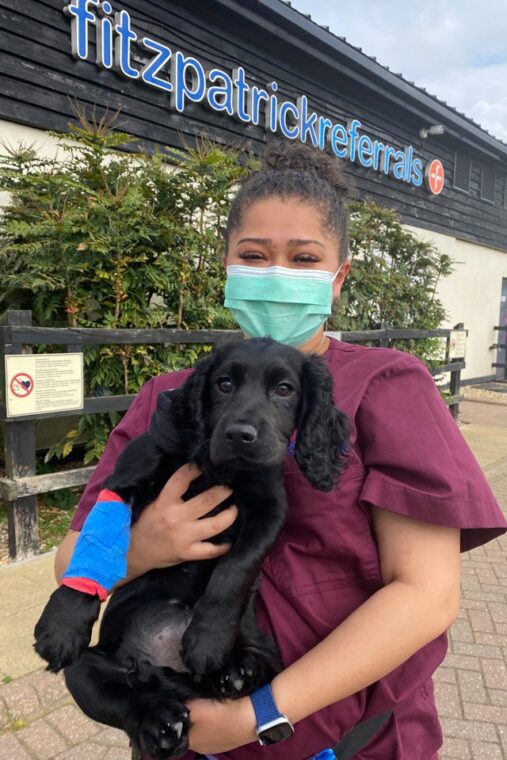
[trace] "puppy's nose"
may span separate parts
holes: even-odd
[[[257,430],[251,425],[244,423],[231,423],[226,429],[226,439],[233,443],[241,445],[253,443],[257,438]]]

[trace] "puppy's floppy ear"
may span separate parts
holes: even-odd
[[[217,355],[214,351],[212,354],[200,360],[182,389],[183,393],[183,404],[185,423],[192,431],[190,452],[192,460],[199,464],[209,460],[209,446],[208,423],[210,408],[210,393],[209,380],[210,374],[217,361]]]
[[[160,393],[157,399],[157,406],[150,425],[150,433],[159,447],[167,454],[187,454],[191,461],[206,455],[207,423],[209,404],[209,394],[208,381],[209,373],[215,362],[215,355],[210,355],[198,362],[193,372],[181,387],[173,390]]]
[[[345,467],[344,454],[348,451],[349,439],[349,425],[348,418],[336,408],[333,399],[333,381],[328,369],[322,360],[314,356],[310,356],[305,359],[303,367],[303,397],[296,443],[295,458],[306,479],[316,488],[322,491],[330,491],[336,485],[339,475]]]

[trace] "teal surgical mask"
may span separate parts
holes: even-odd
[[[242,331],[249,337],[270,337],[287,345],[300,346],[313,336],[331,313],[332,299],[332,285],[341,268],[334,273],[323,270],[309,269],[301,270],[278,266],[262,268],[243,265],[229,265],[227,269],[227,276],[224,305],[232,311]]]

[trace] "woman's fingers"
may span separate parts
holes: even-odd
[[[201,471],[193,464],[185,464],[176,471],[167,482],[156,500],[162,505],[171,504],[174,518],[186,521],[193,521],[205,515],[228,498],[232,494],[232,490],[226,486],[213,486],[185,502],[181,498],[188,489],[192,481],[200,475]],[[180,500],[180,507],[178,510],[176,502]]]
[[[204,541],[223,532],[233,524],[237,517],[238,511],[236,506],[232,505],[221,512],[213,516],[199,520],[192,524],[193,541]]]
[[[231,547],[231,543],[216,545],[210,542],[202,541],[193,544],[189,547],[188,552],[187,561],[213,559],[221,556],[227,553]]]
[[[196,479],[201,473],[198,467],[192,463],[187,463],[176,470],[166,483],[160,493],[159,498],[164,495],[173,497],[177,496],[182,497],[189,487],[192,481]]]
[[[232,525],[238,514],[237,507],[232,505],[215,516],[203,517],[232,495],[232,490],[225,486],[214,486],[186,501],[181,500],[191,484],[201,473],[194,464],[186,464],[178,469],[167,482],[157,498],[143,510],[137,522],[131,529],[131,544],[129,554],[129,569],[137,575],[153,567],[164,567],[183,561],[216,558],[227,552],[231,548],[229,544],[214,545],[207,540],[221,533]]]
[[[233,490],[228,487],[219,485],[212,487],[185,502],[182,502],[182,507],[189,519],[197,520],[207,514],[212,510],[231,496]]]

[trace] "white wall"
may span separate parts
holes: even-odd
[[[14,146],[21,142],[26,146],[33,144],[37,151],[41,157],[54,157],[58,151],[58,143],[57,139],[44,130],[37,129],[0,119],[0,141]]]
[[[21,142],[25,147],[32,146],[36,149],[39,156],[45,158],[63,157],[64,153],[63,149],[56,138],[50,135],[46,131],[29,127],[0,119],[0,152],[4,153],[4,146],[9,147],[17,147]],[[9,201],[9,195],[5,192],[0,192],[0,206],[7,204]]]
[[[488,350],[491,344],[498,342],[498,333],[493,330],[499,319],[502,278],[507,278],[507,253],[480,245],[463,241],[450,236],[405,225],[405,227],[422,239],[433,242],[441,252],[448,254],[455,262],[455,271],[448,277],[441,280],[437,289],[437,293],[447,313],[447,318],[441,326],[452,327],[459,322],[463,322],[468,332],[466,358],[466,368],[462,374],[464,380],[494,375],[496,371],[491,365],[496,359],[496,350]]]

